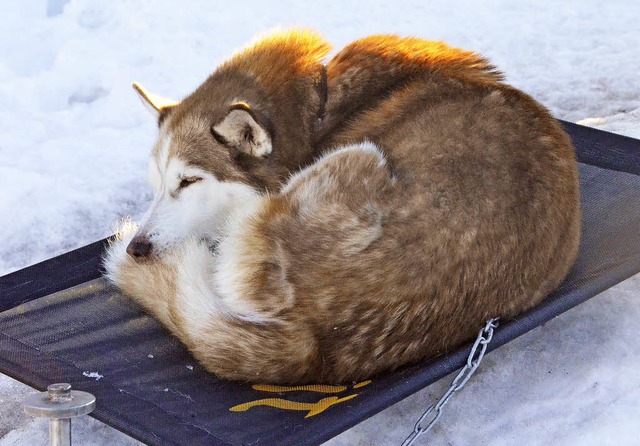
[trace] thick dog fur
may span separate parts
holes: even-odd
[[[451,350],[472,337],[488,317],[508,319],[538,304],[566,275],[577,253],[580,219],[576,165],[570,140],[547,111],[527,95],[503,83],[501,75],[482,57],[438,43],[392,36],[373,36],[350,44],[327,63],[325,76],[321,61],[330,47],[318,37],[299,31],[270,37],[224,63],[203,85],[178,105],[154,106],[160,118],[160,137],[152,159],[151,174],[157,201],[135,236],[154,251],[128,255],[126,251],[133,234],[123,235],[113,243],[105,263],[110,279],[179,337],[208,370],[224,378],[253,382],[294,383],[355,381]],[[200,220],[197,225],[181,224],[180,235],[162,238],[161,231],[174,231],[161,215],[186,212],[179,219]],[[212,194],[220,204],[209,206]]]

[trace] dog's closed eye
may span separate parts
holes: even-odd
[[[178,189],[183,189],[203,179],[202,177],[182,177],[178,187]]]

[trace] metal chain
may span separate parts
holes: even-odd
[[[449,388],[436,404],[430,406],[421,416],[416,423],[413,432],[403,441],[402,446],[412,446],[418,437],[428,432],[434,425],[441,415],[443,408],[453,394],[464,387],[475,372],[482,360],[488,345],[491,341],[493,336],[494,330],[499,325],[499,318],[492,318],[486,322],[486,325],[479,331],[478,336],[469,353],[466,364],[457,375],[452,382]],[[426,422],[431,414],[431,421]]]

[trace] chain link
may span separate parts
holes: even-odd
[[[499,318],[492,318],[486,322],[486,325],[480,330],[468,356],[466,364],[458,373],[445,393],[436,404],[430,406],[421,416],[416,423],[413,432],[403,441],[402,446],[412,446],[418,437],[426,433],[431,429],[442,414],[442,409],[454,393],[463,388],[475,372],[482,360],[487,348],[493,337],[494,329],[499,325]]]

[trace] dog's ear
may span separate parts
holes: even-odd
[[[212,127],[212,131],[215,137],[222,143],[233,147],[245,153],[258,157],[267,157],[272,151],[272,139],[270,133],[264,126],[259,123],[255,113],[247,103],[239,102],[231,105],[227,116],[220,122]]]
[[[178,104],[178,102],[156,95],[144,89],[141,84],[134,82],[132,85],[146,109],[161,123],[162,119],[171,108]]]

